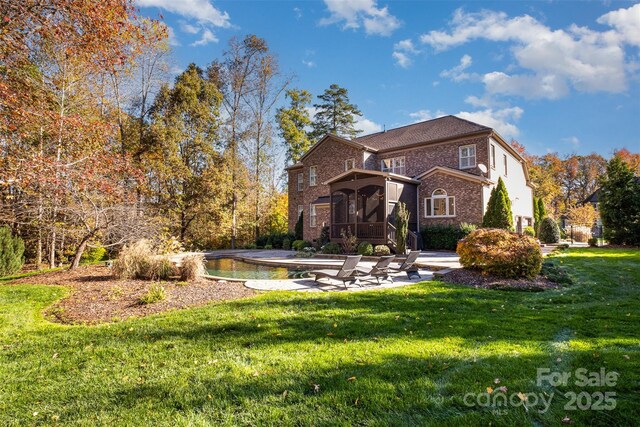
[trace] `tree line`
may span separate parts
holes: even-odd
[[[314,119],[309,111],[311,96],[307,91],[290,88],[292,77],[284,74],[265,40],[255,35],[231,39],[225,52],[204,67],[191,64],[171,81],[167,27],[159,21],[140,17],[132,0],[107,0],[99,2],[79,2],[72,0],[28,0],[1,3],[0,40],[0,225],[7,225],[25,241],[26,257],[38,265],[78,264],[85,252],[96,247],[114,248],[145,237],[167,247],[205,248],[238,247],[252,243],[260,234],[287,231],[287,206],[283,170],[288,157],[292,161],[328,130],[348,137],[356,135],[355,118],[361,112],[349,102],[347,91],[334,84],[321,95]],[[275,110],[286,96],[290,105]]]

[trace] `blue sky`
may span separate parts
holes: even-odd
[[[137,0],[142,14],[156,18],[161,14],[170,30],[176,72],[191,62],[204,66],[222,55],[230,37],[254,34],[266,39],[272,52],[277,55],[284,73],[295,76],[293,86],[306,89],[317,96],[333,82],[348,88],[351,100],[364,112],[359,127],[369,133],[447,114],[453,114],[495,128],[507,139],[515,138],[535,154],[550,152],[586,154],[594,151],[608,157],[615,148],[625,147],[636,152],[640,151],[640,3],[623,1],[488,2],[339,0],[303,1]]]

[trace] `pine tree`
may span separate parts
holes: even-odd
[[[501,178],[499,178],[497,185],[492,191],[483,220],[482,226],[485,228],[499,228],[513,231],[513,216],[511,208],[511,204],[506,187]]]
[[[10,229],[7,227],[0,227],[0,277],[12,274],[20,270],[23,264],[24,244],[23,240],[19,237],[12,236]]]
[[[545,206],[544,201],[542,198],[538,198],[538,216],[540,223],[547,215],[547,214]]]
[[[286,91],[286,96],[290,101],[288,108],[283,107],[277,110],[276,118],[280,131],[280,136],[282,137],[287,150],[287,159],[296,164],[300,158],[311,146],[311,141],[305,128],[311,126],[312,122],[307,108],[311,102],[312,96],[307,90],[290,89]]]
[[[601,181],[602,186],[600,200],[600,215],[604,226],[605,238],[612,243],[623,244],[640,245],[640,178],[635,176],[632,170],[618,156],[614,156],[607,165],[607,174]]]
[[[541,220],[538,209],[540,199],[536,197],[533,197],[533,207],[534,223],[534,227],[537,228]]]
[[[317,97],[323,102],[313,105],[317,110],[315,115],[311,137],[316,140],[323,137],[328,133],[332,133],[347,138],[354,138],[362,131],[355,128],[356,116],[362,116],[361,112],[356,105],[350,103],[347,89],[341,87],[336,84],[332,84],[329,89],[326,89],[323,94]]]

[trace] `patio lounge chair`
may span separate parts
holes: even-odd
[[[400,266],[396,267],[389,267],[389,270],[395,272],[406,272],[408,278],[411,279],[414,275],[421,279],[421,277],[418,272],[418,268],[414,265],[421,251],[416,250],[412,250],[407,256],[404,262]]]
[[[315,276],[315,281],[318,282],[320,278],[325,278],[342,281],[346,290],[348,281],[359,285],[358,274],[356,267],[362,256],[358,255],[356,256],[347,256],[347,257],[340,269],[331,269],[313,270],[308,272],[309,275]]]
[[[358,269],[358,273],[363,275],[367,277],[371,277],[376,279],[377,283],[380,284],[380,279],[393,281],[392,277],[389,274],[389,267],[396,255],[382,256],[377,263],[369,269]],[[360,277],[364,280],[364,277]]]

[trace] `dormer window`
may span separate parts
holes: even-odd
[[[459,159],[460,169],[465,169],[472,168],[476,166],[476,144],[472,145],[461,146],[459,149]]]

